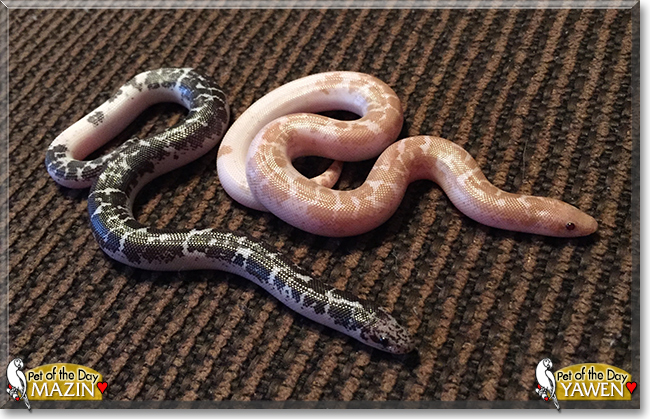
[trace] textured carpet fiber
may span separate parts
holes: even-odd
[[[631,220],[632,102],[631,98],[632,14],[629,10],[10,10],[9,240],[9,355],[22,357],[27,368],[54,362],[80,363],[101,372],[110,386],[104,398],[112,400],[526,400],[534,398],[534,367],[541,358],[550,357],[557,368],[579,362],[603,362],[631,370],[632,284]],[[90,233],[86,204],[87,192],[59,188],[45,173],[44,151],[57,134],[104,101],[135,73],[164,66],[191,66],[224,86],[235,118],[269,90],[304,75],[331,70],[352,70],[370,73],[389,83],[404,103],[406,123],[402,135],[431,134],[451,139],[474,155],[488,178],[504,190],[561,198],[596,217],[601,227],[593,237],[569,241],[487,229],[459,213],[435,184],[423,181],[411,184],[397,213],[382,227],[356,238],[328,239],[298,231],[274,217],[242,207],[227,197],[216,176],[215,150],[199,160],[150,184],[139,196],[135,210],[139,221],[158,227],[218,227],[248,232],[269,242],[319,278],[386,307],[417,336],[417,352],[405,357],[387,356],[299,316],[244,279],[220,272],[155,273],[128,268],[105,257]],[[158,105],[145,112],[121,137],[156,133],[177,122],[184,112],[178,106]],[[338,188],[349,189],[361,184],[373,162],[347,164]]]

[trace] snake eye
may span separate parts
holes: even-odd
[[[575,225],[573,222],[568,222],[565,227],[566,227],[566,229],[570,231],[575,229],[576,226]]]
[[[375,335],[371,335],[370,337],[372,341],[383,346],[384,347],[388,347],[390,344],[390,342],[388,338],[382,335],[379,336]]]

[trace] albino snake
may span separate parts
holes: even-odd
[[[147,269],[169,271],[196,269],[217,269],[241,275],[267,290],[279,300],[298,313],[350,336],[370,346],[394,353],[410,352],[414,345],[409,333],[381,308],[320,282],[298,268],[274,248],[244,234],[223,230],[208,229],[194,230],[155,229],[140,224],[132,215],[133,200],[140,189],[155,177],[193,161],[214,147],[222,137],[228,122],[229,113],[224,94],[216,85],[189,69],[160,69],[139,74],[127,83],[108,101],[61,133],[53,142],[46,153],[46,168],[54,180],[67,187],[78,188],[92,186],[88,198],[88,206],[93,233],[103,251],[112,258],[131,266]],[[81,161],[118,134],[144,109],[157,102],[178,102],[190,111],[182,123],[145,139],[130,139],[112,152],[92,161]]]
[[[269,211],[290,224],[311,233],[333,237],[349,236],[364,233],[382,224],[395,212],[403,197],[408,184],[417,179],[429,179],[439,184],[456,207],[470,218],[486,225],[509,230],[561,237],[574,237],[588,235],[598,229],[596,220],[573,206],[555,199],[522,195],[505,192],[492,185],[484,176],[475,160],[461,147],[445,139],[431,136],[415,136],[395,142],[402,125],[402,107],[399,99],[392,89],[380,80],[365,74],[350,72],[333,72],[311,75],[286,84],[265,95],[246,110],[229,129],[221,144],[217,160],[218,173],[225,190],[237,201],[252,208]],[[352,191],[339,191],[305,178],[291,164],[291,160],[301,156],[314,155],[341,161],[361,161],[380,155],[363,185]],[[361,116],[357,121],[337,121],[314,113],[330,110],[346,110]]]

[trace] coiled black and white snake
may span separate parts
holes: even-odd
[[[230,115],[224,92],[212,82],[188,68],[164,68],[139,74],[119,89],[117,93],[99,107],[64,131],[53,141],[46,154],[46,167],[53,179],[62,185],[73,188],[91,187],[88,203],[92,231],[102,250],[113,259],[137,268],[165,271],[201,269],[215,269],[234,273],[252,281],[265,289],[291,309],[313,320],[337,330],[373,347],[392,353],[406,353],[413,349],[412,337],[394,318],[381,308],[311,277],[270,246],[246,234],[216,229],[190,230],[156,229],[141,224],[132,215],[132,203],[138,191],[151,180],[200,157],[216,145],[225,133]],[[110,153],[91,161],[82,160],[118,134],[146,108],[158,102],[177,102],[190,111],[182,123],[159,134],[143,139],[132,138]]]

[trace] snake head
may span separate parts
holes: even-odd
[[[375,348],[388,352],[396,354],[403,354],[411,352],[415,346],[413,339],[409,332],[397,322],[397,320],[381,308],[377,308],[374,313],[374,318],[372,322],[362,330],[361,336],[366,344]]]
[[[561,201],[554,200],[554,204],[551,211],[542,211],[540,218],[544,220],[545,230],[542,234],[558,237],[578,237],[587,236],[595,232],[598,227],[598,223],[594,218],[575,207],[571,205]]]

